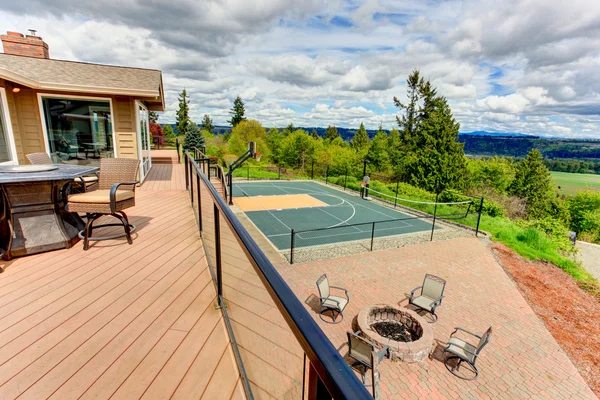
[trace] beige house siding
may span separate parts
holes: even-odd
[[[113,106],[116,142],[117,156],[125,158],[138,158],[136,117],[135,116],[136,108],[134,99],[127,97],[113,97]]]
[[[36,91],[23,87],[19,93],[12,93],[8,100],[8,104],[10,112],[19,164],[27,164],[25,155],[30,153],[46,151],[38,104]]]
[[[11,90],[6,91],[8,107],[10,115],[19,164],[28,164],[25,155],[30,153],[47,151],[42,126],[43,121],[40,112],[40,107],[38,101],[38,91],[22,87],[20,92],[14,94]],[[110,99],[112,101],[116,156],[127,158],[138,158],[138,149],[136,123],[136,105],[134,97],[112,96],[105,97],[90,94],[89,97]],[[80,93],[75,94],[43,91],[41,95],[60,95],[66,98],[74,96],[87,96]],[[0,79],[0,86],[5,88],[5,81]]]

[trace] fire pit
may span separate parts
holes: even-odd
[[[379,349],[389,345],[391,359],[407,362],[419,362],[428,357],[433,347],[433,331],[427,322],[415,312],[411,310],[388,305],[373,305],[360,311],[357,321],[362,336],[369,340]]]

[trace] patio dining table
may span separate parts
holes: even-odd
[[[97,171],[99,167],[62,164],[34,165],[0,166],[0,247],[4,252],[3,258],[9,260],[14,257],[23,256],[58,249],[69,248],[79,241],[78,232],[83,229],[84,223],[77,213],[68,212],[65,208],[65,199],[62,191],[66,184],[78,177],[91,174]]]

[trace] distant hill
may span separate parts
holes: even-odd
[[[525,134],[521,133],[497,132],[479,131],[473,131],[471,132],[460,132],[458,136],[479,136],[502,137],[521,137],[534,138],[538,138],[538,136]]]

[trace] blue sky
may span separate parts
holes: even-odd
[[[448,100],[462,131],[481,130],[575,137],[600,138],[600,2],[544,0],[444,1],[417,2],[401,0],[332,1],[316,0],[264,0],[260,7],[241,0],[225,0],[217,2],[114,0],[86,4],[73,0],[25,0],[4,5],[0,17],[3,29],[23,32],[32,27],[49,43],[51,56],[55,58],[162,69],[168,108],[159,120],[173,122],[178,93],[185,87],[191,95],[192,115],[198,122],[208,112],[217,124],[225,124],[232,101],[239,94],[246,103],[247,115],[268,126],[328,126],[358,127],[362,121],[368,128],[394,127],[397,113],[392,97],[405,97],[405,79],[412,70],[419,69]]]

